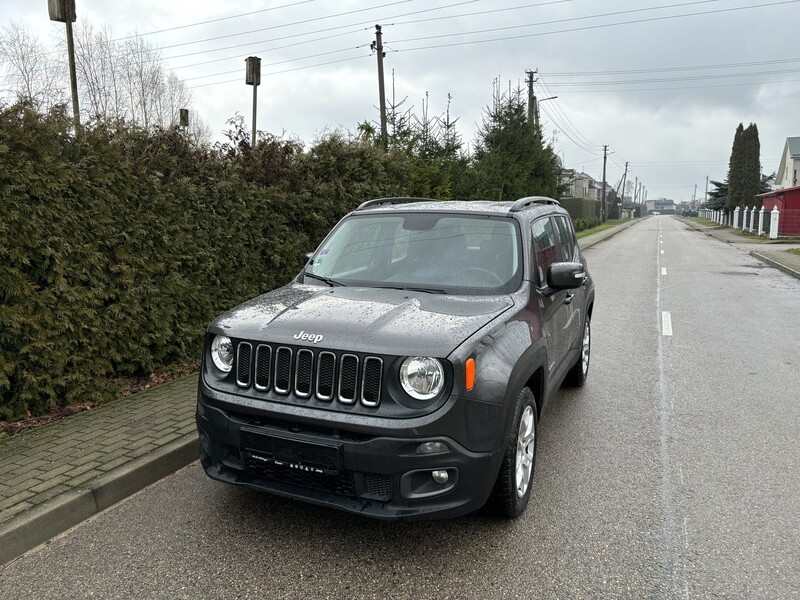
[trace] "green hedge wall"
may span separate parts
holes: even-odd
[[[78,400],[105,400],[117,394],[124,378],[199,357],[203,331],[213,316],[251,297],[287,283],[302,266],[305,252],[312,250],[333,224],[365,198],[400,193],[404,162],[367,144],[345,143],[334,134],[305,154],[296,143],[270,139],[260,143],[255,151],[241,152],[241,130],[234,132],[232,143],[216,150],[194,148],[176,130],[146,134],[137,130],[89,125],[77,139],[70,134],[70,121],[62,110],[43,117],[21,105],[0,109],[0,402],[0,420],[45,412],[50,406]]]
[[[198,148],[176,130],[148,132],[121,124],[89,123],[76,138],[63,107],[43,116],[24,104],[0,106],[0,420],[45,413],[52,405],[113,398],[131,377],[199,358],[204,330],[213,317],[245,300],[287,283],[303,265],[305,253],[313,250],[333,225],[365,199],[386,196],[476,197],[485,174],[490,172],[498,190],[518,190],[523,196],[550,193],[543,182],[556,179],[555,165],[536,152],[509,152],[486,145],[479,156],[458,152],[459,144],[434,152],[427,146],[392,142],[387,153],[368,138],[351,139],[336,133],[325,134],[308,148],[295,141],[264,136],[253,149],[242,117],[231,120],[226,143]]]
[[[600,202],[583,198],[563,198],[559,200],[562,207],[568,211],[573,220],[582,219],[586,219],[594,217],[599,217],[599,208]]]

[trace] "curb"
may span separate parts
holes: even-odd
[[[0,566],[8,562],[87,519],[198,459],[199,455],[199,443],[196,434],[190,434],[95,478],[78,487],[63,493],[10,519],[0,526]]]
[[[765,256],[756,251],[751,251],[750,255],[785,273],[794,277],[800,280],[800,272],[795,270],[792,268],[779,262]]]
[[[641,218],[637,219],[632,219],[630,223],[622,224],[613,229],[607,230],[600,233],[604,233],[608,232],[608,234],[587,244],[582,245],[580,239],[577,240],[578,246],[581,250],[587,249],[597,244],[610,238],[641,221]]]

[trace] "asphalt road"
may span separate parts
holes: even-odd
[[[593,323],[594,343],[590,379],[582,390],[562,390],[541,421],[533,501],[523,518],[508,523],[485,513],[445,522],[398,524],[378,522],[211,482],[196,463],[0,569],[0,598],[596,598],[792,598],[800,592],[800,282],[763,265],[740,250],[694,231],[668,216],[653,217],[586,251],[598,291]],[[668,312],[673,335],[664,335],[664,312]]]

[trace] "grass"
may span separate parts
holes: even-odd
[[[623,220],[619,219],[613,220],[607,220],[606,223],[600,225],[596,227],[584,230],[576,233],[578,239],[612,228],[626,221],[629,221],[630,219]]]
[[[684,220],[693,222],[701,225],[710,226],[719,226],[719,224],[709,219],[698,217],[680,217]]]
[[[787,252],[800,256],[800,248],[796,248],[798,249],[791,249],[787,250]]]

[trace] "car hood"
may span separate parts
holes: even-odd
[[[456,296],[360,287],[330,287],[293,283],[242,304],[216,319],[209,327],[209,331],[240,339],[341,350],[359,351],[387,355],[424,355],[444,358],[467,338],[514,305],[511,296]],[[303,339],[302,333],[314,337]]]

